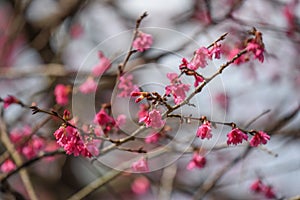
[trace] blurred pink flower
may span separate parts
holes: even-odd
[[[19,103],[19,100],[15,97],[11,95],[9,95],[5,98],[3,100],[2,98],[0,102],[3,101],[4,103],[4,109],[8,108],[11,104],[18,103]]]
[[[106,125],[107,123],[111,123],[113,120],[114,119],[105,112],[105,111],[106,110],[102,108],[95,116],[94,119],[94,123],[101,125]]]
[[[16,169],[16,165],[14,163],[11,159],[7,159],[7,160],[3,162],[0,168],[2,172],[7,173],[8,173]]]
[[[133,182],[131,186],[132,191],[136,194],[142,194],[146,193],[149,189],[150,187],[150,183],[149,181],[146,177],[142,176],[137,178],[136,178]]]
[[[146,136],[145,141],[145,142],[149,144],[150,143],[156,143],[159,139],[161,137],[160,133],[155,132],[153,133],[152,133]]]
[[[81,92],[84,94],[92,93],[96,91],[97,89],[97,84],[92,77],[89,77],[85,82],[80,85],[79,90]]]
[[[149,34],[144,33],[140,31],[137,36],[133,42],[132,46],[137,50],[141,52],[142,52],[150,48],[153,42],[153,39],[151,35]]]
[[[200,169],[205,167],[206,163],[206,159],[205,157],[200,155],[199,153],[195,152],[193,155],[193,156],[192,160],[188,163],[187,168],[189,170],[191,170],[195,168],[195,167],[200,168]]]
[[[143,156],[142,158],[141,158],[137,161],[133,163],[132,164],[132,169],[137,172],[140,172],[149,171],[149,169],[147,161]]]
[[[124,75],[119,78],[119,82],[118,87],[121,91],[118,95],[118,97],[130,97],[132,92],[138,92],[139,90],[138,86],[132,83],[133,77],[132,73],[127,75]]]
[[[57,84],[59,85],[56,85],[54,92],[55,98],[56,96],[56,102],[61,105],[64,105],[68,104],[68,95],[71,91],[71,88],[68,86],[66,86],[62,84]]]
[[[99,63],[93,68],[92,73],[95,77],[97,77],[101,75],[107,70],[109,69],[111,65],[111,61],[106,57],[104,55],[100,50],[98,53],[99,61]]]
[[[160,127],[164,126],[165,122],[162,118],[161,114],[158,110],[154,109],[148,113],[148,115],[141,119],[140,120],[139,122],[144,122],[146,125],[146,127],[158,128],[162,128]]]

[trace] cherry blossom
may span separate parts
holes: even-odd
[[[109,69],[111,65],[111,61],[106,57],[104,55],[100,50],[98,53],[99,61],[99,63],[93,68],[92,73],[95,77],[97,77],[101,75],[107,70]]]
[[[148,113],[148,115],[141,119],[140,120],[139,122],[144,122],[146,125],[146,127],[158,128],[162,128],[160,127],[164,126],[165,122],[162,118],[161,114],[158,110],[154,109]]]
[[[234,128],[227,134],[228,140],[227,138],[227,143],[228,145],[232,144],[236,145],[240,143],[242,143],[243,140],[247,140],[248,138],[247,134],[246,134],[239,129],[238,128]]]
[[[168,73],[167,76],[170,81],[171,81],[171,85],[169,85],[165,87],[165,91],[166,95],[170,95],[171,94],[173,95],[175,104],[180,104],[186,97],[186,92],[188,92],[190,88],[190,85],[188,84],[183,84],[178,77],[179,76],[175,73]]]
[[[206,139],[204,138],[210,139],[212,137],[211,130],[211,123],[209,121],[205,121],[198,129],[196,135],[202,139]]]
[[[189,170],[191,170],[195,168],[196,167],[201,169],[202,167],[203,169],[206,164],[206,158],[198,153],[199,152],[195,152],[193,155],[193,156],[192,160],[188,163],[187,168]]]
[[[254,54],[254,58],[259,60],[261,62],[265,61],[264,60],[264,54],[263,56],[264,51],[264,47],[260,44],[259,44],[254,40],[250,41],[247,45],[246,49],[248,50],[246,51],[250,51]]]
[[[106,113],[105,109],[102,108],[95,116],[94,119],[94,123],[101,125],[106,125],[107,123],[111,123],[113,120],[113,118]]]
[[[257,193],[262,191],[264,186],[261,180],[259,179],[256,180],[256,181],[252,183],[250,187],[251,191],[252,191]]]
[[[202,68],[206,67],[207,63],[206,59],[210,57],[209,54],[209,50],[207,48],[203,47],[200,48],[195,51],[195,52],[194,56],[192,60],[187,66],[187,68],[193,70],[197,70],[199,67]]]
[[[149,189],[150,187],[150,183],[148,179],[146,177],[142,176],[137,178],[133,181],[133,182],[131,186],[132,191],[137,194],[142,194],[146,193]]]
[[[59,85],[56,85],[54,92],[54,94],[56,98],[56,102],[61,105],[67,105],[68,103],[68,95],[71,91],[71,88],[68,86],[66,86],[62,84],[57,84]]]
[[[221,55],[221,45],[217,43],[215,43],[209,51],[208,54],[209,58],[211,59],[213,58],[213,54],[215,59],[220,59]]]
[[[16,97],[9,95],[9,96],[5,98],[2,100],[4,103],[4,109],[8,108],[11,104],[18,103],[19,103],[19,101]]]
[[[81,92],[84,94],[92,93],[96,91],[97,89],[97,84],[92,77],[89,77],[84,83],[80,85],[79,90]]]
[[[159,140],[161,136],[160,133],[155,132],[150,134],[145,138],[145,142],[149,144],[150,143],[155,143],[159,141],[157,140]]]
[[[140,157],[140,159],[133,163],[132,164],[132,169],[137,172],[140,172],[149,171],[149,169],[147,161],[143,156],[141,159]]]
[[[266,144],[269,139],[270,141],[270,136],[266,133],[262,131],[257,131],[259,132],[256,132],[254,136],[251,138],[250,143],[251,146],[256,147],[261,144]]]
[[[149,34],[144,33],[140,31],[139,32],[137,36],[133,42],[132,46],[137,50],[140,52],[142,52],[150,48],[153,42],[153,39],[151,35]]]
[[[124,75],[119,78],[119,82],[118,87],[121,91],[118,95],[118,97],[130,97],[130,96],[133,91],[139,91],[139,90],[138,86],[132,83],[133,77],[133,75],[131,74],[126,74],[128,75]]]
[[[11,159],[6,159],[8,160],[5,160],[2,164],[0,168],[2,172],[7,173],[8,173],[16,169],[16,165],[15,164]]]

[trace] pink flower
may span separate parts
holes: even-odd
[[[254,58],[259,60],[261,62],[265,61],[264,60],[264,54],[263,56],[264,51],[264,47],[263,47],[254,40],[250,41],[247,45],[246,49],[254,54]]]
[[[81,86],[80,84],[79,91],[82,92],[84,94],[92,93],[96,91],[97,89],[97,84],[94,80],[93,78],[89,77]]]
[[[255,192],[256,193],[261,192],[263,190],[264,186],[261,180],[259,179],[258,178],[255,182],[254,181],[250,187],[251,191]]]
[[[151,35],[144,33],[140,31],[137,36],[133,42],[132,46],[137,50],[141,52],[142,52],[150,48],[153,42],[153,39]]]
[[[228,111],[229,107],[229,100],[230,102],[229,96],[225,93],[219,93],[215,95],[215,99],[216,103],[220,105],[220,107],[226,111]]]
[[[149,171],[149,169],[147,161],[143,156],[142,158],[141,158],[137,161],[132,164],[132,169],[137,172]]]
[[[171,83],[172,84],[165,87],[165,91],[166,95],[170,95],[171,94],[173,95],[175,104],[180,104],[186,97],[186,92],[188,92],[190,88],[190,85],[188,84],[184,84],[178,79],[178,75],[175,73],[168,73],[167,76],[168,79],[170,79]]]
[[[192,159],[187,166],[187,169],[190,170],[194,169],[196,167],[201,169],[202,167],[203,169],[206,164],[206,159],[205,157],[200,155],[200,154],[195,152],[193,155],[193,158]]]
[[[194,77],[195,78],[194,87],[197,87],[199,84],[200,83],[204,81],[204,78],[202,76],[195,74]]]
[[[263,191],[265,196],[266,197],[270,199],[272,199],[276,197],[275,193],[272,186],[265,186],[263,190],[265,191]]]
[[[150,183],[148,179],[146,177],[142,176],[137,178],[136,178],[132,184],[131,187],[132,191],[137,194],[142,194],[146,193],[149,189],[150,187]]]
[[[100,125],[105,125],[112,122],[113,120],[113,118],[107,114],[103,108],[95,115],[94,119],[94,123],[98,123]]]
[[[100,50],[98,53],[99,60],[100,58],[99,64],[94,67],[92,71],[92,74],[96,77],[100,76],[101,75],[107,70],[109,69],[111,65],[111,61],[106,57],[104,55]]]
[[[142,121],[140,120],[148,115],[148,111],[149,107],[147,104],[142,104],[139,106],[138,117],[139,121]]]
[[[61,127],[57,130],[55,131],[54,135],[56,139],[58,144],[62,147],[63,147],[67,154],[69,155],[73,154],[74,156],[78,156],[80,155],[84,157],[91,157],[92,155],[87,148],[86,144],[83,141],[78,131],[74,128],[70,126],[65,127]]]
[[[237,48],[234,48],[229,52],[228,57],[229,60],[233,59],[241,50],[240,49],[236,47]],[[248,59],[244,56],[246,55],[242,55],[234,61],[234,64],[239,65],[248,61]]]
[[[187,66],[187,68],[193,70],[197,70],[199,67],[204,68],[207,64],[207,63],[206,59],[210,57],[209,54],[209,50],[207,48],[203,47],[200,48],[195,51],[195,52],[194,56],[192,60]]]
[[[220,59],[221,55],[221,48],[220,50],[221,45],[216,43],[215,43],[211,49],[209,50],[208,54],[210,59],[212,59],[214,53],[215,57],[213,58],[217,59]]]
[[[19,103],[19,100],[15,97],[10,95],[1,101],[5,102],[4,103],[4,109],[5,109],[10,106],[10,105],[15,103]]]
[[[158,128],[162,128],[160,127],[164,126],[165,122],[166,121],[162,120],[162,117],[159,111],[155,109],[153,109],[153,110],[149,112],[149,114],[145,117],[139,120],[141,121],[138,122],[144,122],[146,125],[146,127]]]
[[[119,127],[125,124],[126,122],[126,115],[122,114],[120,114],[119,116],[118,114],[116,121],[115,122],[117,127]]]
[[[270,141],[270,136],[266,133],[262,131],[257,131],[259,132],[255,133],[255,135],[251,138],[250,143],[251,146],[256,147],[260,144],[266,144],[269,139]]]
[[[131,93],[135,91],[136,92],[140,91],[139,90],[138,86],[133,84],[132,82],[133,78],[132,74],[128,74],[130,75],[124,75],[119,78],[119,82],[118,87],[121,91],[118,95],[118,97],[130,97]]]
[[[8,159],[4,162],[3,163],[0,168],[2,172],[7,173],[8,173],[16,169],[16,165],[14,163],[11,159]]]
[[[83,28],[80,24],[76,23],[78,24],[73,24],[70,28],[70,35],[72,39],[75,39],[81,37],[84,32]]]
[[[155,132],[150,134],[145,138],[145,142],[149,144],[150,143],[155,143],[159,140],[161,136],[160,133]]]
[[[71,89],[70,88],[69,86],[66,86],[62,84],[57,84],[59,85],[56,85],[54,92],[54,94],[56,98],[56,102],[61,105],[66,105],[68,102],[68,94],[69,94]]]
[[[239,143],[242,143],[243,140],[247,140],[248,138],[247,134],[246,134],[239,129],[237,128],[235,128],[231,130],[227,135],[228,138],[227,143],[228,145],[233,144],[235,145]]]
[[[206,138],[209,139],[212,137],[211,130],[211,125],[209,121],[205,121],[198,129],[196,135],[202,139]]]

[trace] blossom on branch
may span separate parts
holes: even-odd
[[[2,164],[0,168],[2,172],[7,173],[8,173],[16,169],[16,165],[15,164],[11,159],[6,159],[8,160],[5,160]]]
[[[147,161],[144,157],[141,158],[135,162],[131,164],[133,165],[131,166],[134,171],[138,172],[142,172],[149,171],[149,167]]]
[[[149,34],[144,33],[140,31],[139,31],[137,35],[137,36],[133,42],[132,46],[137,50],[140,52],[142,52],[150,48],[153,42],[153,39],[151,35]]]
[[[8,108],[11,104],[18,103],[19,103],[19,100],[15,97],[11,95],[10,95],[1,101],[5,102],[4,103],[4,109]]]
[[[100,50],[98,53],[99,61],[99,63],[93,68],[92,73],[95,77],[97,77],[101,75],[107,70],[109,69],[111,65],[111,61],[106,57],[104,55]]]
[[[205,167],[206,163],[206,158],[198,153],[199,152],[195,152],[193,155],[193,156],[192,160],[188,163],[187,168],[189,170],[191,170],[195,168],[195,167],[200,168],[200,169]]]
[[[148,113],[148,115],[140,119],[139,122],[144,122],[146,125],[146,127],[158,128],[162,128],[160,127],[164,126],[165,122],[162,118],[161,114],[158,110],[154,109]]]
[[[251,138],[250,143],[251,146],[256,147],[261,144],[266,144],[269,139],[270,141],[270,136],[266,133],[262,131],[257,131],[259,132],[256,132],[254,136]]]
[[[201,138],[202,139],[206,139],[204,138],[210,139],[212,137],[211,130],[211,123],[209,121],[205,121],[198,129],[196,135],[196,136]]]
[[[232,144],[236,145],[240,143],[242,143],[243,140],[248,140],[248,138],[247,134],[246,134],[239,129],[237,128],[233,128],[227,135],[227,143],[228,145]]]
[[[68,103],[68,96],[71,91],[71,88],[68,86],[66,86],[62,84],[57,84],[59,85],[56,85],[54,92],[54,94],[56,98],[56,103],[60,105],[67,105]]]
[[[92,77],[89,77],[85,82],[80,85],[79,90],[81,92],[84,94],[86,94],[96,92],[97,88],[97,84]]]

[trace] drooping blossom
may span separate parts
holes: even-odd
[[[6,159],[8,160],[5,160],[2,164],[0,168],[3,173],[8,173],[16,169],[16,165],[15,164],[11,159]]]
[[[256,132],[254,136],[251,138],[250,143],[251,146],[256,147],[261,144],[266,144],[269,139],[270,141],[270,136],[266,133],[262,131],[257,131],[259,132]]]
[[[32,131],[30,126],[25,126],[21,129],[15,129],[10,132],[10,140],[15,144],[17,151],[27,158],[27,159],[31,159],[37,156],[40,152],[44,150],[46,144],[45,140],[37,135],[31,135]]]
[[[188,76],[194,76],[195,80],[194,85],[194,87],[197,87],[199,84],[200,83],[204,81],[204,78],[194,70],[189,69],[193,67],[188,67],[190,64],[187,60],[186,58],[182,58],[182,62],[179,67],[179,69],[183,72]],[[175,73],[170,73],[175,75],[172,76],[176,75],[175,76],[175,81],[178,75]],[[173,77],[171,77],[168,79],[172,80],[171,78]]]
[[[264,186],[261,180],[259,179],[258,179],[252,183],[250,187],[250,190],[256,193],[258,193],[262,191],[264,187]]]
[[[254,58],[259,60],[261,62],[265,61],[264,60],[264,54],[263,56],[264,51],[264,47],[261,44],[257,43],[254,39],[249,42],[248,41],[247,48],[246,46],[247,51],[252,52],[254,54]]]
[[[150,143],[154,143],[158,142],[159,138],[160,140],[161,134],[157,132],[153,132],[155,133],[152,133],[146,136],[145,141],[145,142],[149,144]]]
[[[131,190],[136,194],[142,194],[146,193],[149,189],[150,187],[150,183],[148,179],[146,177],[142,176],[137,178],[133,181],[133,182],[131,186]]]
[[[209,55],[209,51],[206,47],[202,47],[196,50],[193,58],[189,64],[188,63],[187,68],[191,69],[192,70],[196,70],[200,67],[201,68],[203,68],[207,66],[207,60],[210,56]]]
[[[133,45],[133,49],[134,48],[140,52],[142,52],[150,48],[153,42],[153,39],[151,35],[149,34],[144,33],[140,31],[139,31],[137,36],[133,42],[132,47]]]
[[[149,105],[145,104],[140,104],[139,106],[139,110],[137,114],[138,116],[139,121],[143,118],[147,116],[148,115]]]
[[[67,105],[68,103],[68,96],[71,91],[71,88],[68,86],[66,86],[62,84],[57,84],[59,85],[56,85],[54,92],[54,94],[56,98],[56,103],[62,105]]]
[[[130,97],[131,93],[134,91],[139,91],[139,89],[137,85],[133,84],[133,76],[132,74],[128,74],[120,77],[119,80],[118,89],[120,89],[120,94],[119,92],[118,97]]]
[[[148,163],[146,159],[147,158],[141,157],[140,159],[133,163],[132,162],[132,166],[131,166],[134,171],[137,172],[142,172],[149,171],[149,168]]]
[[[258,179],[256,180],[251,184],[250,189],[251,191],[256,193],[263,194],[266,198],[271,199],[275,198],[276,196],[276,195],[272,186],[271,185],[267,185],[263,183],[261,179]]]
[[[161,114],[158,110],[154,109],[148,113],[148,115],[141,119],[140,120],[139,122],[144,122],[146,125],[146,127],[158,128],[162,128],[160,127],[164,126],[165,122],[162,118]]]
[[[236,47],[232,49],[231,49],[228,54],[228,56],[227,56],[229,60],[232,60],[241,50],[240,48]],[[248,61],[248,59],[245,55],[241,55],[241,56],[236,59],[235,58],[234,64],[239,65]]]
[[[19,100],[15,97],[11,95],[9,95],[9,96],[5,98],[2,100],[4,103],[4,109],[8,108],[11,104],[18,103],[19,103]]]
[[[86,94],[96,92],[97,88],[97,84],[92,77],[89,77],[85,82],[80,85],[79,90],[81,92],[84,94]]]
[[[93,68],[92,73],[95,77],[97,77],[101,75],[107,70],[109,69],[111,65],[111,61],[106,57],[104,55],[100,50],[98,53],[99,61],[99,63]]]
[[[173,95],[174,100],[175,104],[180,104],[186,97],[186,92],[188,92],[190,88],[190,85],[188,84],[183,84],[176,73],[168,73],[167,76],[171,83],[171,84],[166,86],[165,89],[166,96],[167,95]]]
[[[206,163],[206,158],[198,153],[199,152],[195,152],[193,155],[193,156],[192,160],[188,163],[187,168],[189,170],[191,170],[195,168],[200,168],[200,169],[205,167]]]
[[[247,140],[248,138],[247,134],[246,134],[239,129],[237,128],[233,128],[227,135],[227,143],[228,145],[232,144],[236,145],[240,143],[242,143],[243,140]]]
[[[220,107],[226,111],[230,110],[229,109],[229,105],[230,99],[228,94],[226,93],[221,92],[216,94],[214,100],[215,98],[215,102],[219,105],[220,105]]]
[[[74,128],[70,126],[64,127],[65,126],[61,126],[59,129],[54,132],[54,135],[58,144],[62,147],[63,147],[67,154],[69,155],[73,154],[74,156],[78,156],[80,155],[84,157],[91,157],[92,155],[87,148],[86,144],[82,139],[79,132]],[[72,124],[74,122],[69,121],[69,123],[71,123]]]
[[[208,55],[211,60],[213,58],[213,54],[215,59],[220,59],[221,55],[221,45],[217,43],[216,43],[210,48],[212,49],[209,49]]]
[[[211,123],[209,121],[205,121],[201,126],[200,125],[197,131],[196,136],[201,138],[202,139],[206,139],[204,138],[210,139],[212,137],[211,130]]]
[[[109,123],[112,123],[113,122],[113,118],[112,117],[108,115],[104,108],[103,108],[95,115],[94,119],[94,123],[101,125],[105,125]]]

